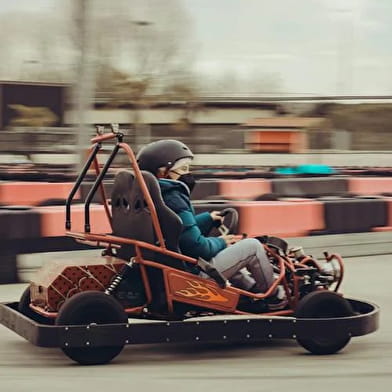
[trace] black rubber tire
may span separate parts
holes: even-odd
[[[66,301],[60,309],[56,321],[56,325],[84,325],[94,323],[98,324],[121,323],[126,323],[128,318],[122,307],[116,299],[102,292],[96,291],[87,291],[76,294]],[[108,363],[122,351],[124,345],[118,346],[96,347],[80,347],[62,348],[62,351],[71,359],[82,365],[95,365]]]
[[[334,292],[326,291],[316,291],[308,294],[299,301],[295,314],[296,318],[326,318],[347,317],[355,314],[349,302],[341,296]],[[337,337],[303,338],[297,338],[297,341],[300,345],[313,354],[322,355],[334,354],[344,348],[350,341],[350,336],[344,335],[345,336]]]
[[[38,314],[31,309],[29,305],[30,305],[31,300],[30,293],[30,286],[28,286],[24,291],[19,301],[18,306],[18,310],[19,312],[40,324],[52,324],[53,322],[52,320],[44,317]]]

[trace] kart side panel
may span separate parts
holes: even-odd
[[[168,270],[164,272],[167,283],[166,294],[169,300],[192,304],[198,306],[204,306],[209,307],[213,304],[213,309],[227,313],[232,313],[235,311],[239,298],[239,294],[226,290],[222,289],[214,282],[196,276],[193,278],[189,278],[189,275],[181,271],[172,271]]]
[[[82,326],[55,326],[39,324],[17,311],[17,303],[6,303],[0,305],[0,322],[35,345],[43,347],[93,347],[132,344],[204,342],[238,342],[261,341],[278,338],[293,339],[300,337],[316,337],[325,336],[332,337],[336,335],[359,336],[371,333],[377,330],[379,322],[379,309],[376,305],[366,302],[350,299],[351,304],[358,314],[350,317],[322,319],[297,319],[293,317],[243,316],[211,316],[183,321],[162,321],[135,319],[130,319],[128,324],[113,324]]]

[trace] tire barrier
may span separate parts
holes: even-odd
[[[281,197],[308,197],[331,196],[340,196],[348,193],[348,183],[346,178],[330,177],[312,177],[310,178],[293,178],[275,179],[271,180],[272,184],[272,192]]]
[[[335,198],[337,199],[323,200],[324,206],[324,210],[325,232],[316,232],[313,234],[332,234],[345,233],[370,232],[373,228],[387,225],[387,202],[381,198],[349,198],[351,199]]]
[[[392,231],[392,197],[384,198],[384,199],[387,205],[387,219],[386,226],[383,226],[375,227],[371,230],[373,231],[379,232],[382,231]],[[392,249],[392,244],[391,247]]]
[[[32,238],[38,238],[41,236],[40,221],[41,217],[39,212],[29,207],[21,206],[4,206],[0,208],[0,241],[15,240],[22,240]]]
[[[18,282],[17,261],[17,255],[15,252],[11,252],[7,249],[6,244],[2,244],[0,241],[0,284],[14,283]]]
[[[389,197],[384,200],[386,201],[388,208],[387,206],[388,214],[388,220],[387,224],[388,226],[392,226],[392,197]]]
[[[20,249],[18,244],[22,243],[28,239],[40,237],[40,218],[39,213],[27,207],[0,207],[0,283],[12,283],[17,281],[16,256]]]

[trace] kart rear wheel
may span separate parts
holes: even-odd
[[[96,324],[127,323],[128,318],[121,305],[112,297],[102,292],[94,291],[88,291],[76,294],[69,299],[65,301],[64,305],[61,307],[56,320],[56,325],[86,325],[94,323]],[[61,349],[69,358],[83,365],[95,365],[108,363],[122,351],[124,344],[119,346],[89,347],[65,347]]]
[[[334,292],[326,291],[317,291],[308,294],[300,300],[296,310],[295,315],[298,318],[326,318],[347,317],[355,314],[349,302],[341,296]],[[298,337],[297,341],[300,345],[313,354],[320,355],[326,355],[336,353],[345,347],[350,342],[350,337],[345,334],[339,337],[334,330],[334,336],[322,336],[315,338]]]
[[[18,310],[19,312],[40,324],[52,324],[53,322],[51,319],[43,317],[31,309],[30,306],[31,299],[30,292],[30,286],[28,286],[24,291],[19,301],[18,306]]]

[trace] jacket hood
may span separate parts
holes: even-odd
[[[162,193],[174,190],[175,189],[185,194],[189,197],[190,193],[188,186],[184,183],[180,181],[168,179],[159,179],[159,183],[161,188]]]

